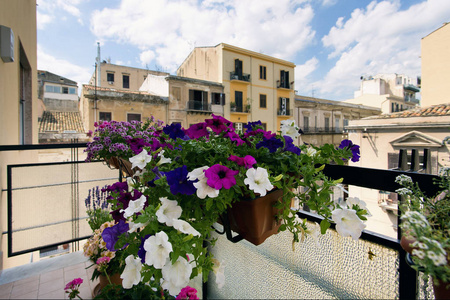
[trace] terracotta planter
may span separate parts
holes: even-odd
[[[104,275],[100,275],[99,278],[99,282],[95,287],[92,293],[94,297],[100,294],[101,290],[106,286],[110,284],[106,276]],[[114,273],[116,274],[109,275],[109,277],[111,281],[112,284],[121,285],[122,285],[122,280],[120,277],[120,273]]]
[[[435,299],[450,299],[450,282],[446,282],[446,283],[441,280],[438,279],[439,285],[436,285],[433,280],[433,286],[435,295]]]
[[[270,192],[265,196],[249,200],[243,199],[239,202],[233,203],[232,207],[228,209],[228,219],[231,230],[232,230],[238,233],[245,239],[255,245],[259,245],[272,235],[278,233],[278,230],[281,224],[280,222],[276,222],[275,217],[280,211],[273,206],[283,196],[283,191],[278,189]]]
[[[134,176],[134,172],[135,173],[132,169],[132,164],[127,160],[125,160],[119,157],[112,157],[108,159],[105,159],[106,164],[111,168],[120,169],[128,176],[130,177]]]
[[[401,247],[407,252],[407,253],[412,254],[412,250],[415,248],[410,245],[416,241],[416,239],[414,238],[406,236],[402,236],[400,242]]]

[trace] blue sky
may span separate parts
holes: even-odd
[[[450,0],[444,0],[275,0],[59,0],[37,0],[38,68],[64,76],[81,84],[87,83],[93,73],[98,42],[100,42],[102,60],[110,59],[111,63],[155,70],[162,70],[175,74],[177,68],[194,48],[200,46],[213,46],[223,42],[290,61],[296,64],[295,85],[298,94],[334,100],[342,100],[353,98],[353,94],[359,87],[360,77],[386,73],[404,74],[413,77],[420,76],[420,40],[450,20]]]

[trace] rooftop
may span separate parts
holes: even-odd
[[[85,131],[82,122],[81,117],[79,112],[63,112],[49,111],[45,111],[39,123],[39,133],[51,131],[61,133],[65,131],[75,131],[78,133],[84,133]]]
[[[449,116],[450,116],[450,103],[446,103],[444,104],[440,104],[427,107],[420,107],[404,111],[387,114],[378,115],[365,118],[366,119],[385,119],[400,118],[423,117]]]

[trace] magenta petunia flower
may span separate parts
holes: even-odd
[[[232,170],[225,166],[219,164],[215,164],[205,171],[205,175],[207,179],[207,184],[212,187],[218,190],[222,188],[229,189],[236,184],[236,180],[234,176],[240,172]]]
[[[201,137],[208,136],[209,136],[209,133],[207,129],[207,125],[205,122],[201,122],[201,123],[194,124],[189,127],[185,132],[191,139],[197,139]]]
[[[216,115],[212,114],[213,118],[214,119],[207,119],[205,120],[207,127],[211,128],[212,129],[214,133],[219,134],[222,132],[227,131],[233,131],[232,124],[230,121],[221,116]]]
[[[232,131],[228,131],[224,136],[230,138],[231,141],[236,142],[236,145],[239,146],[245,143],[236,132]]]
[[[253,167],[253,165],[257,163],[255,158],[250,155],[247,155],[244,157],[243,158],[238,156],[232,155],[228,158],[228,160],[236,162],[239,166],[243,166],[247,168],[248,169]]]
[[[181,289],[180,293],[179,294],[176,298],[177,299],[199,299],[197,295],[197,291],[195,288],[188,286],[184,287],[186,288]]]

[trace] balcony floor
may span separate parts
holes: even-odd
[[[80,287],[80,295],[82,299],[92,299],[92,291],[99,281],[90,282],[90,280],[93,268],[85,269],[92,264],[83,254],[80,250],[79,252],[72,253],[52,258],[45,259],[38,262],[3,270],[0,274],[0,299],[68,299],[67,294],[63,291],[67,283],[76,278],[83,278],[83,283]]]

